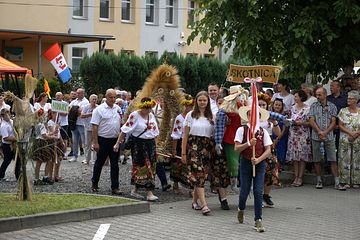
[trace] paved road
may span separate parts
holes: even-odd
[[[231,211],[220,210],[216,197],[209,197],[209,206],[213,211],[213,216],[203,216],[198,212],[191,209],[191,200],[180,201],[151,205],[151,213],[133,215],[57,225],[0,234],[0,239],[8,240],[17,239],[93,239],[98,229],[101,224],[111,224],[109,229],[104,239],[267,239],[360,239],[360,190],[351,189],[345,192],[337,191],[329,187],[317,191],[313,186],[308,185],[300,188],[281,188],[273,190],[273,199],[277,205],[274,209],[265,208],[263,215],[266,233],[258,233],[253,230],[253,199],[248,200],[249,205],[245,215],[245,224],[237,224],[236,211],[237,195],[229,196]]]

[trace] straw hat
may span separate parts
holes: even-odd
[[[240,107],[238,111],[239,114],[241,119],[245,121],[245,122],[249,122],[247,114],[250,110],[251,112],[251,106],[243,106],[245,107]],[[261,122],[267,121],[269,119],[269,115],[270,116],[268,111],[264,109],[259,107],[260,121]]]
[[[245,93],[245,89],[240,85],[235,85],[230,87],[230,94],[228,96],[224,97],[224,100],[229,101],[230,101],[234,99],[238,96],[244,93]]]

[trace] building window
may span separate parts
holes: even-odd
[[[204,54],[204,56],[203,54],[204,58],[213,59],[215,56],[215,54]]]
[[[114,49],[105,49],[104,52],[106,55],[113,54],[114,54]]]
[[[100,18],[103,19],[109,20],[110,18],[110,0],[100,0]]]
[[[122,0],[121,13],[121,20],[127,22],[131,22],[132,20],[132,0]]]
[[[165,24],[168,25],[176,25],[177,12],[176,5],[177,1],[175,0],[166,0],[166,15]]]
[[[78,72],[81,60],[85,57],[87,53],[87,49],[85,48],[72,48],[72,71],[74,72]]]
[[[156,23],[155,20],[155,15],[156,11],[155,7],[156,3],[155,0],[146,0],[146,23],[154,24]]]
[[[125,54],[129,56],[131,56],[135,55],[135,51],[133,50],[128,50],[122,49],[121,52],[121,54]]]
[[[187,53],[186,56],[189,57],[198,57],[198,54],[196,53]]]
[[[78,17],[85,18],[85,9],[84,2],[86,1],[82,0],[73,0],[73,15],[74,17]]]
[[[188,19],[187,24],[188,28],[192,28],[191,27],[194,23],[196,20],[195,14],[196,4],[194,0],[190,1],[190,0],[188,2]]]
[[[157,59],[158,55],[158,52],[156,51],[145,51],[145,56],[152,57],[156,57]]]

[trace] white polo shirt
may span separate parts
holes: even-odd
[[[98,136],[106,138],[117,138],[120,132],[121,116],[121,109],[118,105],[114,104],[112,108],[105,102],[93,110],[91,121],[91,124],[97,125],[98,127]]]
[[[80,100],[79,98],[78,100],[78,98],[72,101],[69,105],[70,109],[73,106],[79,106],[81,110],[88,104],[89,104],[89,102],[84,96],[84,98]],[[85,124],[85,120],[79,116],[77,119],[76,124],[77,125],[79,125],[84,126]]]
[[[2,138],[2,142],[6,144],[11,144],[11,142],[5,140],[6,137],[14,137],[14,131],[12,126],[11,123],[4,120],[3,120],[1,124],[1,125],[0,129]]]

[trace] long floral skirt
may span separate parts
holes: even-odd
[[[340,182],[344,184],[360,184],[360,156],[359,158],[360,152],[360,139],[357,139],[355,142],[351,143],[344,137],[342,137],[341,139],[340,137],[339,156],[339,166]]]
[[[191,187],[198,187],[203,188],[206,180],[208,176],[209,165],[214,147],[214,141],[209,138],[197,136],[189,135],[187,146],[187,159],[188,177]]]
[[[50,140],[36,139],[35,139],[33,143],[32,149],[31,152],[31,157],[33,160],[34,161],[39,161],[43,162],[52,161],[55,159],[55,153],[56,155],[55,148],[55,142]]]
[[[156,162],[157,160],[155,139],[147,139],[135,138],[134,143],[131,147],[132,165],[132,170],[131,183],[135,185],[137,189],[138,188],[144,188],[149,191],[154,189],[155,187]]]
[[[279,177],[278,164],[277,156],[274,149],[272,149],[272,151],[271,155],[267,158],[266,159],[266,167],[264,183],[265,186],[269,186],[274,185],[279,186],[281,185]]]
[[[186,164],[183,164],[180,158],[172,158],[170,161],[171,165],[170,174],[170,178],[175,182],[181,183],[183,185],[187,187],[191,186],[190,185],[188,178],[188,169]],[[176,156],[181,156],[181,149],[182,139],[180,139],[177,142]]]
[[[211,187],[216,188],[225,188],[230,185],[230,180],[228,168],[228,157],[225,150],[223,150],[220,156],[216,154],[216,152],[215,151],[211,151],[212,155],[210,163],[210,171],[211,177],[210,179],[211,183]]]

